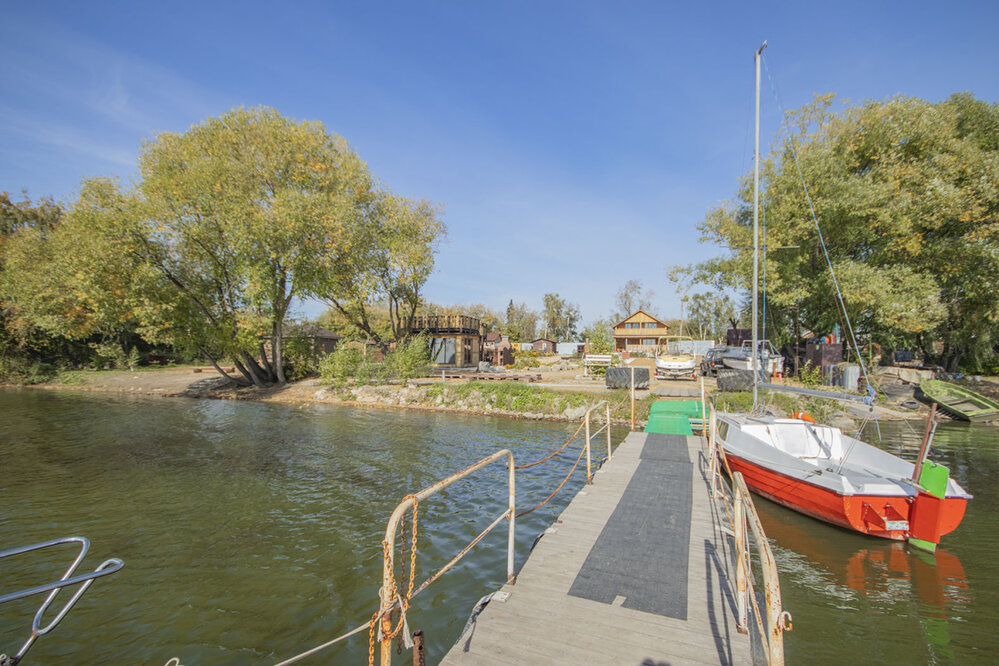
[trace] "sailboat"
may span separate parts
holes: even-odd
[[[909,542],[927,550],[934,550],[942,536],[954,530],[962,520],[970,494],[951,478],[946,467],[925,460],[933,430],[928,426],[917,462],[912,463],[842,433],[839,428],[816,423],[810,418],[781,418],[764,414],[718,414],[717,435],[732,470],[741,472],[750,490],[803,514],[868,535]],[[762,350],[757,337],[758,307],[759,113],[760,63],[766,41],[755,54],[756,91],[755,124],[753,246],[752,350]],[[761,362],[753,363],[753,406],[757,412]],[[767,385],[785,391],[788,387]]]

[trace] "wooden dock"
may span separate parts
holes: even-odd
[[[735,549],[724,504],[712,498],[703,437],[636,433],[630,434],[594,478],[594,484],[583,488],[534,548],[513,585],[505,585],[482,610],[445,657],[442,664],[634,664],[752,664],[749,635],[737,632]]]

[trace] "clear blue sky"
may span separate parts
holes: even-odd
[[[580,305],[586,323],[611,312],[615,292],[631,278],[656,291],[653,310],[666,317],[679,315],[679,299],[664,276],[667,265],[703,260],[717,251],[697,243],[696,225],[707,209],[732,196],[751,164],[752,54],[764,38],[786,109],[793,109],[828,91],[855,101],[905,94],[937,101],[964,90],[990,102],[999,99],[999,2],[670,3],[664,2],[244,2],[33,2],[1,0],[0,13],[0,190],[71,201],[82,177],[113,174],[130,181],[141,142],[161,131],[179,131],[235,106],[268,105],[293,118],[320,120],[351,143],[378,178],[400,194],[443,202],[449,234],[424,294],[442,304],[480,302],[503,311],[510,298],[539,310],[544,292],[555,292]],[[777,131],[778,113],[764,88],[764,145]]]

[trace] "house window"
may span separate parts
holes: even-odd
[[[642,343],[643,345],[652,346],[656,344],[656,343],[655,339],[642,339]]]
[[[647,322],[645,323],[644,324],[644,328],[656,328],[658,327],[657,323],[653,322]]]
[[[624,328],[628,329],[632,329],[639,328],[639,323],[635,322],[629,322],[624,324]]]

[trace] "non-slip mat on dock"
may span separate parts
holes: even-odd
[[[623,597],[622,607],[685,620],[687,615],[687,579],[692,493],[692,470],[685,437],[674,435],[651,435],[643,447],[640,464],[611,516],[585,560],[569,591],[570,595],[610,604]]]

